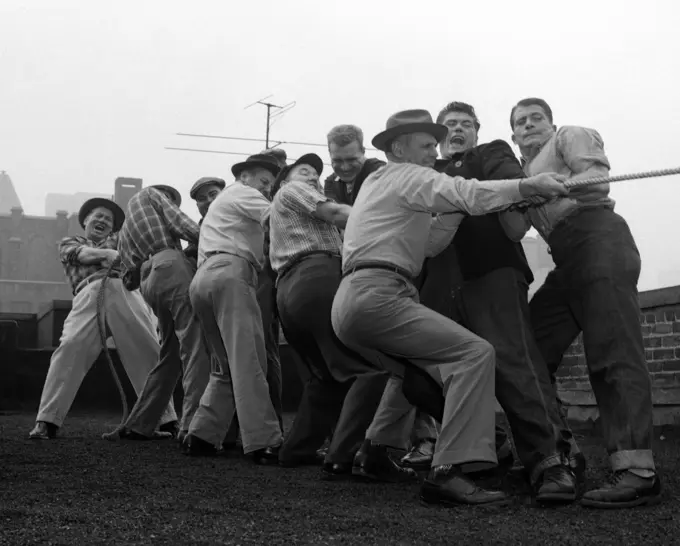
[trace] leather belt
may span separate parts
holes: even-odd
[[[94,282],[102,280],[105,276],[105,269],[102,273],[96,272],[82,280],[76,287],[74,291],[74,297],[85,288],[85,287]],[[111,278],[120,278],[120,274],[116,274],[111,276]]]
[[[341,256],[337,254],[333,253],[329,251],[311,251],[306,253],[299,255],[290,262],[280,269],[277,275],[277,282],[279,281],[286,275],[294,268],[306,259],[315,257],[324,256],[330,258],[336,258],[341,260]]]
[[[414,277],[407,271],[401,267],[383,262],[362,262],[364,263],[359,263],[344,271],[342,275],[343,278],[357,271],[368,269],[377,269],[389,271],[396,273],[412,283],[414,282]]]

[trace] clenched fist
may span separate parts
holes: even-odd
[[[519,185],[519,189],[522,196],[526,198],[537,196],[549,199],[567,195],[569,191],[564,184],[566,177],[555,173],[542,173],[537,175],[523,179]]]

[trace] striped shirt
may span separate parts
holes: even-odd
[[[542,145],[538,154],[523,166],[528,177],[551,171],[569,177],[586,173],[593,168],[597,169],[592,176],[601,176],[603,169],[608,171],[610,167],[609,161],[604,151],[603,139],[596,130],[575,126],[563,126]],[[601,184],[573,196],[565,197],[550,201],[543,205],[529,208],[527,215],[532,224],[546,241],[554,228],[559,222],[579,209],[596,206],[605,206],[614,209],[615,201],[609,197],[609,184]]]
[[[80,252],[85,248],[107,249],[116,250],[118,243],[118,233],[112,233],[105,239],[97,243],[83,236],[76,236],[63,238],[59,245],[59,256],[67,278],[72,288],[72,291],[75,296],[76,288],[83,280],[97,272],[106,269],[100,264],[84,264],[80,262],[79,257]],[[121,273],[120,266],[115,266],[112,270],[112,276],[120,276]]]
[[[206,253],[213,252],[225,252],[239,256],[249,261],[260,272],[264,265],[264,230],[261,223],[264,215],[270,204],[266,197],[259,191],[240,182],[236,182],[222,190],[211,204],[201,226],[198,250],[198,267],[206,260]]]
[[[199,234],[199,226],[160,191],[151,187],[147,187],[138,192],[129,201],[125,220],[120,232],[118,249],[124,269],[129,272],[136,270],[151,256],[165,249],[174,249],[182,251],[180,239],[196,245]]]
[[[362,262],[379,262],[400,267],[415,278],[420,273],[424,258],[436,255],[448,246],[465,214],[477,216],[498,211],[524,199],[519,190],[519,180],[507,180],[483,182],[440,174],[433,169],[413,164],[389,162],[386,166],[371,174],[365,181],[352,209],[346,226],[343,250],[343,271],[347,272]],[[434,218],[431,213],[439,213]]]
[[[342,242],[338,228],[313,215],[318,205],[332,200],[306,182],[292,181],[282,186],[275,196],[269,211],[270,235],[270,258],[272,269],[277,272],[288,266],[300,255],[315,251],[324,251],[341,255]]]

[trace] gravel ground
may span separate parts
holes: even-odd
[[[45,442],[28,441],[27,434],[33,424],[34,414],[0,413],[0,545],[168,544],[359,545],[466,544],[505,545],[530,544],[573,545],[680,544],[679,506],[674,494],[680,481],[676,470],[680,448],[680,428],[657,429],[655,436],[657,461],[665,488],[663,504],[638,510],[592,511],[575,505],[556,509],[535,509],[520,495],[511,507],[491,509],[422,507],[417,500],[418,485],[378,485],[355,482],[328,483],[320,480],[318,468],[285,469],[257,466],[236,453],[212,459],[182,457],[174,442],[108,443],[98,437],[118,423],[118,415],[71,415],[58,439]],[[589,479],[591,486],[606,476],[606,457],[597,434],[588,430],[580,440],[590,464]]]

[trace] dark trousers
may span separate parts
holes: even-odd
[[[277,306],[283,332],[288,342],[298,354],[308,373],[296,417],[280,451],[280,461],[291,461],[312,456],[331,433],[332,437],[326,461],[334,463],[350,463],[362,442],[379,404],[389,375],[342,344],[334,333],[331,322],[331,310],[334,297],[341,280],[341,262],[339,258],[323,255],[314,255],[305,259],[295,266],[280,279],[277,288]]]
[[[282,432],[283,430],[282,389],[282,373],[279,349],[279,324],[276,312],[276,292],[274,282],[275,274],[268,265],[260,273],[258,277],[257,299],[261,311],[267,359],[267,373],[266,377],[269,387],[269,392]],[[239,431],[238,419],[235,415],[224,443],[232,443],[236,441]]]
[[[530,305],[532,322],[537,343],[553,379],[566,350],[581,331],[592,387],[599,407],[606,443],[614,468],[649,468],[653,465],[651,451],[652,415],[651,384],[647,368],[639,319],[640,312],[637,287],[641,266],[639,253],[627,224],[623,218],[605,207],[583,210],[561,222],[551,234],[548,241],[556,267],[533,297]]]
[[[528,300],[528,287],[524,274],[510,267],[495,270],[479,279],[466,282],[456,291],[454,320],[489,342],[494,347],[496,354],[496,397],[506,414],[519,458],[526,469],[531,471],[540,470],[559,463],[562,455],[568,455],[570,448],[571,432],[562,419],[554,388],[532,330]]]

